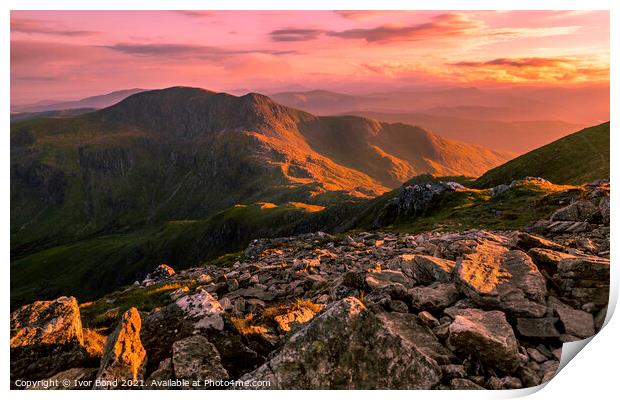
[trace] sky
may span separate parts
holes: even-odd
[[[11,104],[23,104],[46,100],[68,100],[130,88],[158,88],[181,85],[231,92],[257,91],[268,94],[280,91],[324,89],[357,94],[376,91],[417,87],[450,86],[507,87],[519,85],[538,86],[580,86],[609,84],[609,15],[607,11],[11,11]]]

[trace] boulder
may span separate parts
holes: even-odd
[[[589,222],[599,213],[599,209],[595,205],[588,201],[584,200],[580,200],[574,202],[567,206],[557,210],[551,215],[551,221],[568,221]]]
[[[404,254],[396,257],[388,262],[388,267],[392,269],[402,270],[408,276],[414,279],[418,284],[427,285],[436,282],[450,282],[452,278],[451,275],[455,265],[454,261],[423,255]]]
[[[177,341],[192,335],[195,329],[193,321],[186,319],[186,313],[173,303],[167,306],[153,310],[147,313],[141,313],[142,326],[140,331],[141,341],[148,355],[148,359],[147,370],[154,370],[164,359],[172,357],[172,344]]]
[[[517,318],[516,329],[520,336],[531,338],[545,339],[548,338],[557,338],[561,335],[554,325],[557,323],[558,319],[554,317],[545,317],[543,318]]]
[[[108,336],[104,349],[100,367],[97,373],[97,379],[102,385],[94,388],[108,389],[106,388],[122,389],[122,387],[108,384],[121,380],[130,381],[136,381],[144,379],[147,357],[146,352],[140,340],[141,318],[136,308],[131,308],[123,314],[122,319],[113,333]]]
[[[580,307],[588,303],[593,303],[596,307],[601,308],[607,305],[609,297],[610,274],[609,271],[610,263],[609,259],[592,256],[587,257],[579,257],[561,260],[558,264],[558,269],[553,278],[558,284],[562,298],[564,298]]]
[[[550,297],[548,303],[549,308],[551,308],[558,317],[563,327],[566,334],[572,335],[583,339],[595,335],[594,324],[594,318],[591,313],[575,309],[567,305],[552,297]]]
[[[243,380],[269,380],[273,389],[429,389],[440,382],[441,372],[437,362],[429,356],[429,347],[411,341],[413,333],[401,331],[398,323],[390,323],[387,318],[383,319],[370,312],[357,298],[349,297],[334,303],[289,339],[271,359],[254,371],[239,378]]]
[[[371,290],[376,289],[383,288],[395,284],[400,284],[406,287],[410,287],[413,286],[414,282],[404,274],[400,271],[388,270],[384,270],[380,271],[375,271],[369,272],[366,276],[365,280],[367,285]]]
[[[84,346],[84,339],[79,309],[77,301],[74,297],[61,297],[51,301],[37,301],[31,304],[25,305],[11,313],[10,326],[10,366],[11,379],[39,380],[71,368],[84,366],[90,358]]]
[[[544,315],[546,311],[544,304],[546,292],[546,281],[528,255],[519,250],[509,250],[504,247],[489,241],[484,241],[477,246],[475,253],[464,255],[462,259],[457,262],[455,269],[455,278],[461,292],[483,307],[500,309],[517,316],[540,317]]]
[[[484,311],[476,309],[463,309],[456,316],[449,328],[449,344],[459,351],[470,354],[488,366],[507,372],[513,372],[519,367],[520,363],[518,344],[512,328],[508,323],[503,312],[499,311]]]
[[[97,368],[72,368],[61,372],[60,372],[48,378],[43,380],[36,384],[30,389],[57,390],[80,390],[91,389],[94,380],[97,372]],[[49,385],[45,385],[46,381],[53,384]]]
[[[409,290],[408,292],[411,298],[411,302],[416,309],[420,310],[427,310],[432,312],[439,311],[453,304],[459,297],[459,292],[454,283],[437,283],[426,287],[422,286],[415,287]]]
[[[603,224],[609,226],[610,222],[610,197],[606,196],[600,200],[598,207],[600,213],[602,217]]]
[[[222,365],[219,352],[214,345],[207,340],[204,336],[198,335],[194,335],[174,343],[172,349],[172,368],[174,372],[174,377],[178,379],[184,379],[194,381],[200,380],[205,381],[211,380],[215,381],[228,379],[229,375]],[[197,389],[201,387],[193,387]]]
[[[195,321],[194,326],[197,329],[209,329],[222,330],[224,327],[224,322],[222,316],[223,308],[219,302],[205,289],[199,289],[193,294],[181,297],[175,303],[186,315],[190,319]]]
[[[527,251],[533,248],[537,248],[546,249],[557,251],[565,251],[565,247],[554,242],[539,236],[533,235],[526,232],[518,231],[513,237],[511,244],[511,246],[522,250]]]

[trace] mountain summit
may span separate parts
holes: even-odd
[[[402,124],[388,124],[361,117],[320,117],[275,103],[268,96],[252,93],[240,97],[191,87],[173,87],[137,93],[108,108],[71,118],[34,120],[12,124],[11,189],[12,203],[21,205],[12,209],[13,240],[18,247],[58,240],[59,236],[83,235],[129,229],[141,224],[172,220],[203,218],[238,203],[258,201],[299,201],[319,204],[334,201],[334,197],[365,198],[376,196],[420,173],[478,175],[508,159],[512,155],[441,138],[421,128]]]

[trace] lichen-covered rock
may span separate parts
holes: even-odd
[[[513,372],[519,367],[520,363],[518,344],[512,328],[508,323],[503,312],[499,311],[484,311],[476,309],[464,309],[459,311],[449,328],[449,343],[458,351],[470,354],[488,366],[507,372]]]
[[[459,292],[454,283],[437,283],[429,286],[420,286],[412,288],[408,292],[411,297],[411,301],[414,307],[420,310],[439,311],[451,305],[459,299]]]
[[[406,287],[411,287],[415,282],[413,281],[400,271],[386,270],[380,271],[374,271],[368,273],[365,280],[367,285],[371,290],[381,288],[395,284],[400,284]]]
[[[30,389],[39,390],[37,389],[48,390],[80,390],[91,389],[97,372],[97,368],[72,368],[61,372],[60,372],[34,385]],[[45,381],[52,383],[51,385],[45,385]]]
[[[39,301],[23,306],[11,313],[10,329],[11,337],[10,341],[11,357],[11,379],[37,380],[71,368],[84,366],[90,358],[84,346],[84,340],[80,314],[77,302],[74,297],[62,297],[51,301]]]
[[[256,370],[240,378],[244,380],[269,380],[271,384],[270,388],[289,389],[303,388],[308,389],[428,389],[440,382],[441,372],[437,362],[428,356],[426,351],[416,344],[411,342],[411,338],[393,325],[387,325],[378,317],[365,308],[359,300],[349,297],[334,303],[302,329],[292,336],[273,357]]]
[[[572,335],[581,338],[586,338],[595,335],[594,324],[594,319],[593,315],[587,312],[575,309],[567,305],[552,297],[549,298],[548,305],[558,317],[563,327],[566,334]]]
[[[546,292],[546,281],[528,255],[519,250],[509,250],[505,247],[489,241],[485,241],[478,245],[475,253],[465,255],[462,259],[457,262],[455,269],[455,278],[460,290],[464,294],[483,307],[500,309],[517,316],[540,317],[544,315],[546,311],[544,304]]]
[[[514,234],[511,244],[513,247],[518,248],[524,251],[527,251],[533,248],[537,248],[546,249],[557,251],[565,251],[565,247],[545,238],[528,233],[520,231]]]
[[[576,201],[569,205],[554,212],[551,216],[551,221],[568,221],[589,222],[599,213],[599,209],[589,201],[581,200],[580,201]]]
[[[118,382],[119,380],[132,381],[143,380],[145,371],[147,358],[146,352],[140,340],[141,318],[136,308],[131,308],[123,314],[122,318],[116,329],[108,338],[105,345],[101,362],[101,365],[97,374],[97,380],[101,382],[101,386],[94,388],[123,388],[119,386],[110,385],[111,382]]]
[[[600,308],[607,305],[609,296],[610,275],[609,273],[610,263],[609,259],[591,256],[592,257],[580,257],[561,260],[558,264],[557,274],[554,275],[554,279],[558,284],[561,291],[561,296],[575,303],[580,307],[587,303],[591,303]]]
[[[544,317],[542,318],[517,318],[516,329],[520,336],[528,338],[537,338],[541,339],[552,338],[559,338],[560,333],[555,326],[558,320],[556,317]]]
[[[194,335],[174,343],[172,349],[172,368],[174,372],[174,377],[178,379],[184,379],[192,381],[203,380],[215,380],[213,381],[228,379],[229,375],[222,365],[219,352],[214,345],[207,340],[204,336],[198,335]],[[198,389],[201,387],[193,387]]]
[[[452,278],[452,272],[455,265],[454,261],[439,258],[425,255],[420,255],[404,254],[396,257],[388,262],[389,268],[402,270],[406,275],[414,279],[418,284],[427,285],[436,282],[450,282]]]
[[[222,316],[223,308],[219,302],[207,291],[203,289],[199,289],[193,294],[181,297],[175,303],[187,316],[195,322],[194,326],[198,329],[209,329],[222,330],[224,327],[224,322]]]

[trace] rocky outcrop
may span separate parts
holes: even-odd
[[[597,257],[578,257],[561,260],[558,264],[557,274],[553,277],[560,289],[560,295],[568,301],[573,303],[580,307],[592,302],[596,308],[599,309],[608,303],[610,278],[610,263],[608,259]]]
[[[221,364],[220,354],[214,345],[207,340],[204,336],[199,335],[195,335],[175,342],[172,347],[173,352],[172,359],[172,367],[175,378],[193,381],[223,380],[229,378],[228,373]],[[195,386],[192,388],[201,388]]]
[[[138,381],[144,379],[146,363],[146,352],[141,342],[140,338],[141,320],[140,315],[135,308],[131,308],[123,314],[122,318],[116,329],[107,339],[104,349],[100,367],[97,373],[97,380],[100,384],[95,386],[96,389],[123,389],[127,387],[115,386],[119,381]]]
[[[475,309],[465,309],[458,312],[449,328],[449,342],[455,348],[470,354],[484,363],[506,372],[513,372],[520,366],[520,359],[518,351],[518,344],[512,328],[505,319],[505,314],[499,311],[483,311]]]
[[[169,268],[160,268],[145,281],[94,302],[87,321],[105,321],[99,331],[110,332],[101,366],[112,375],[147,376],[146,386],[157,389],[177,387],[172,382],[200,379],[268,380],[272,388],[357,388],[509,389],[534,386],[552,379],[558,367],[563,343],[592,336],[604,322],[609,284],[608,227],[596,218],[586,221],[547,221],[552,223],[587,224],[581,234],[470,230],[458,232],[426,232],[417,234],[376,232],[355,232],[343,237],[319,233],[272,239],[260,239],[251,244],[244,259],[216,266],[206,265],[170,273]],[[119,312],[117,295],[125,299],[148,295],[159,305],[140,311],[141,329],[131,311],[121,325],[112,327],[109,316]],[[94,348],[102,336],[90,327],[82,342]],[[41,379],[60,373],[75,373],[67,368],[88,368],[80,365],[75,365],[42,374]],[[23,326],[46,326],[37,318]],[[148,364],[141,358],[140,341],[148,356]],[[31,337],[17,329],[14,339]],[[107,310],[93,317],[92,310]]]
[[[80,314],[77,302],[74,297],[61,297],[52,301],[38,301],[20,308],[11,314],[11,338],[10,342],[11,354],[11,380],[21,379],[30,380],[36,380],[48,377],[66,369],[87,365],[90,358],[84,346],[84,339]]]
[[[517,316],[542,317],[546,311],[544,304],[546,292],[546,281],[528,255],[521,251],[508,249],[495,243],[487,241],[478,245],[475,253],[466,255],[458,262],[455,268],[455,278],[461,291],[478,304],[484,307],[492,307],[500,309]]]
[[[441,372],[436,361],[431,358],[408,336],[401,334],[396,326],[383,323],[381,319],[368,311],[360,301],[354,298],[346,298],[333,304],[304,328],[298,332],[263,366],[241,378],[243,380],[269,380],[272,384],[271,388],[290,389],[300,388],[311,389],[381,388],[406,389],[427,389],[433,387],[440,380]]]

